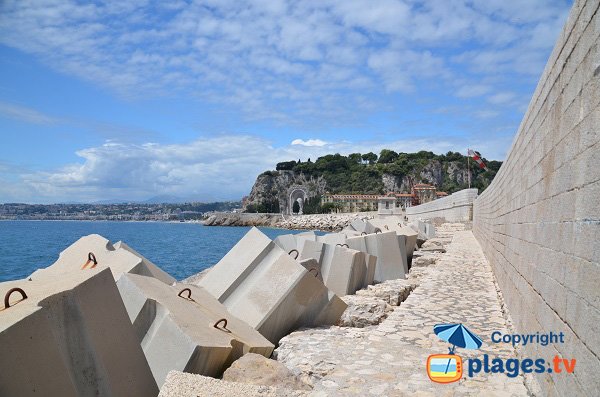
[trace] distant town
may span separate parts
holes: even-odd
[[[234,212],[241,211],[241,201],[230,201],[228,202],[200,203],[181,203],[177,204],[171,203],[156,204],[140,203],[106,204],[51,204],[47,205],[11,203],[0,204],[0,220],[66,220],[131,221],[182,221],[199,220],[213,212]]]

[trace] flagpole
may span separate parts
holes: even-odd
[[[470,190],[471,186],[471,178],[470,163],[470,159],[469,148],[467,153],[468,169],[468,187]]]

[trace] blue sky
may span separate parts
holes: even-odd
[[[237,199],[248,193],[257,174],[284,160],[313,158],[329,153],[378,152],[383,148],[409,152],[428,149],[437,153],[475,148],[489,159],[503,160],[570,8],[571,0],[452,0],[430,1],[398,0],[307,0],[300,2],[282,0],[122,1],[4,0],[0,2],[0,202],[52,203],[69,201],[142,200],[158,195],[170,195],[202,201]]]

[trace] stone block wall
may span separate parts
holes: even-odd
[[[599,0],[576,0],[565,26],[549,59],[505,162],[491,185],[474,202],[473,230],[493,268],[517,331],[523,333],[564,332],[565,343],[545,346],[530,344],[523,347],[523,357],[551,359],[556,355],[577,361],[574,374],[543,373],[536,376],[543,395],[596,395],[600,389],[600,217],[600,27]]]
[[[472,214],[473,202],[478,193],[478,189],[465,189],[454,193],[449,196],[416,206],[406,208],[406,215],[410,221],[418,219],[423,219],[444,218],[447,222],[468,221],[472,219]]]

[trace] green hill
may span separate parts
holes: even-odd
[[[422,151],[415,153],[397,153],[393,150],[383,149],[379,155],[372,153],[353,153],[347,156],[333,154],[320,157],[314,161],[289,161],[278,163],[275,171],[266,171],[258,177],[246,202],[246,210],[262,212],[278,212],[279,201],[285,200],[286,190],[294,185],[307,186],[316,203],[318,197],[324,193],[341,194],[384,194],[390,192],[409,192],[411,179],[414,183],[426,183],[433,184],[440,191],[451,193],[468,187],[467,157],[457,152],[450,152],[438,155],[428,151]],[[471,187],[478,188],[480,192],[490,184],[503,162],[489,161],[484,158],[488,171],[480,169],[474,161],[470,161],[471,177]]]

